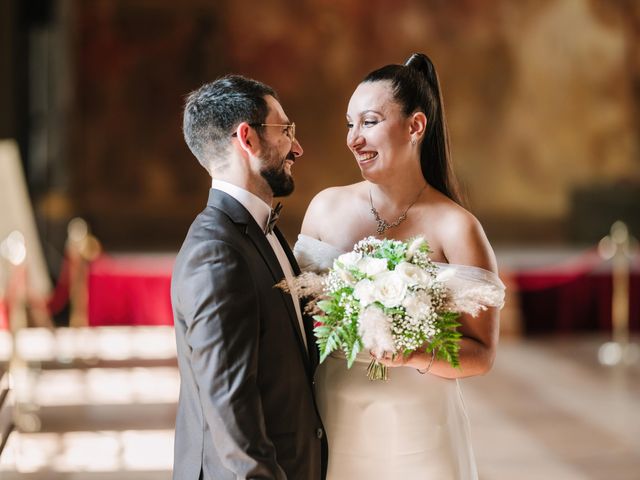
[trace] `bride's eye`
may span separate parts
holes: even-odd
[[[376,120],[366,120],[362,122],[365,127],[370,127],[375,125],[379,122]]]
[[[348,121],[346,125],[348,129],[354,128],[353,127],[353,123],[349,122]]]

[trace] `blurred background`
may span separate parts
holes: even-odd
[[[345,144],[345,109],[352,91],[368,72],[387,63],[402,63],[413,51],[428,53],[438,68],[450,131],[454,169],[467,194],[469,209],[480,219],[496,252],[509,297],[502,314],[502,341],[495,368],[488,376],[463,381],[482,479],[637,479],[640,466],[640,371],[637,344],[640,327],[640,265],[635,238],[640,237],[640,2],[633,0],[421,0],[265,0],[258,2],[187,0],[0,0],[0,252],[3,256],[0,277],[0,474],[3,478],[170,479],[173,426],[178,385],[168,288],[173,259],[192,219],[206,204],[210,179],[185,146],[181,132],[181,109],[187,93],[230,71],[256,78],[276,88],[306,153],[295,166],[296,192],[283,201],[286,210],[280,225],[293,245],[309,200],[323,188],[359,181],[359,170]]]

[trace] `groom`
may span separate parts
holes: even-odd
[[[295,136],[295,125],[289,121],[272,89],[265,84],[232,74],[205,85],[188,96],[184,112],[183,129],[185,140],[193,154],[213,178],[206,208],[196,217],[178,254],[173,272],[171,290],[181,383],[176,425],[173,478],[177,480],[275,479],[321,480],[326,464],[326,439],[314,400],[312,378],[318,359],[308,318],[302,316],[298,300],[273,286],[284,278],[290,278],[300,272],[283,236],[273,225],[274,215],[270,207],[274,196],[288,196],[294,189],[291,167],[303,151]]]

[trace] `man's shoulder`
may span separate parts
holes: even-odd
[[[208,253],[213,254],[221,249],[224,250],[236,251],[242,237],[242,226],[237,225],[223,212],[216,208],[208,205],[193,221],[188,231],[178,254],[177,262],[178,262],[194,255],[199,256]]]

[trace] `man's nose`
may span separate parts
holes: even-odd
[[[297,138],[293,141],[291,150],[295,156],[295,157],[299,157],[303,155],[303,149],[300,143]]]

